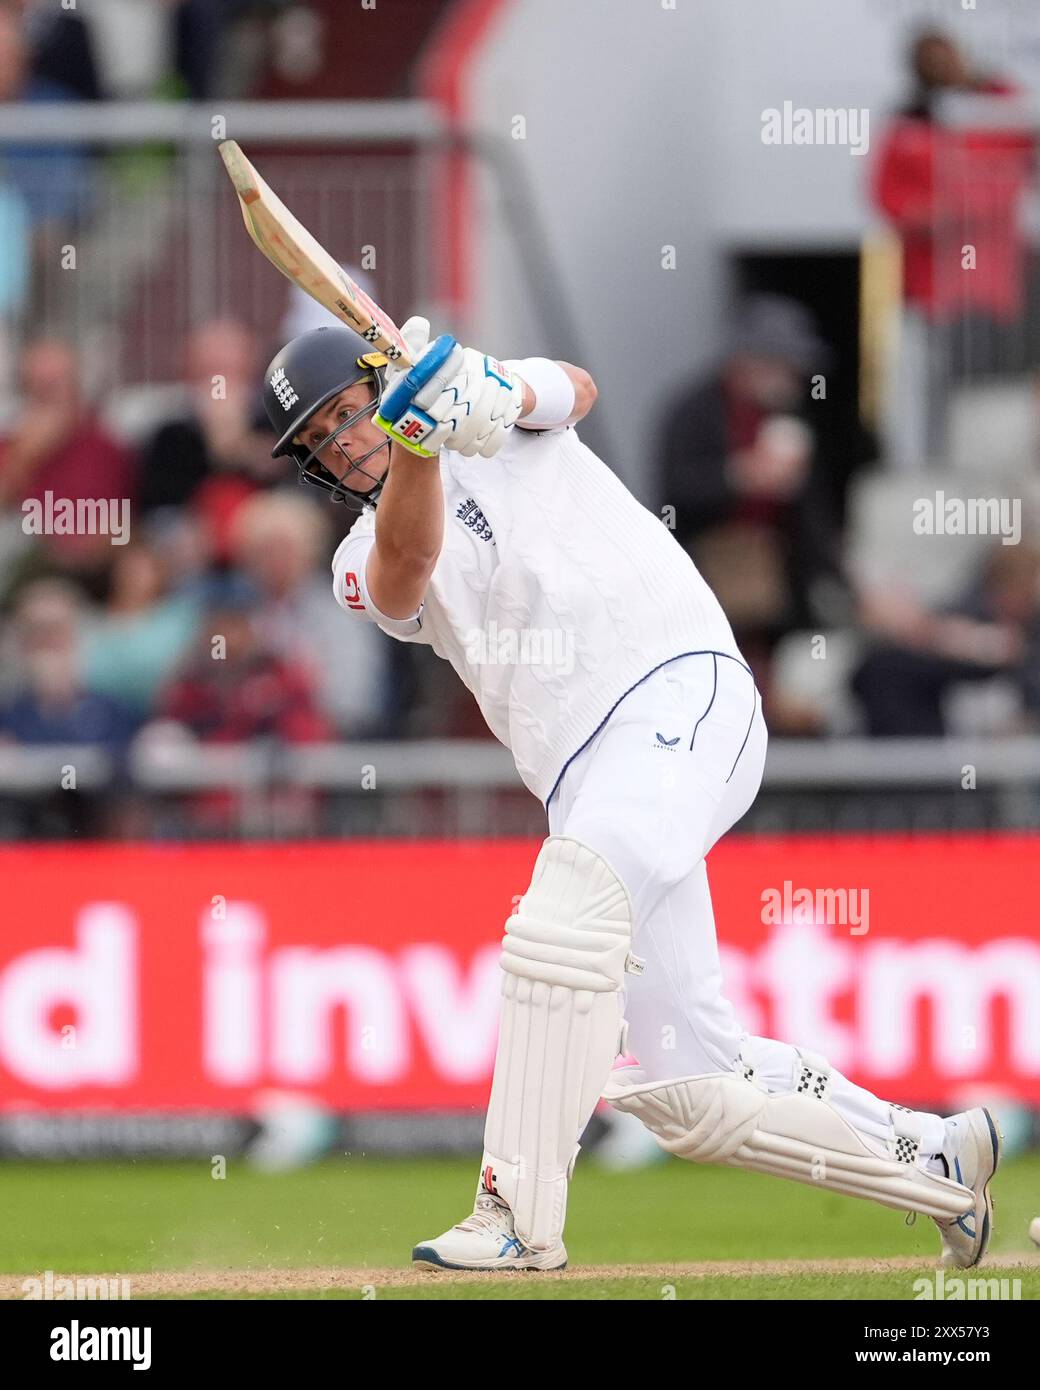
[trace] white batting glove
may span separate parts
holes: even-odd
[[[464,349],[447,334],[429,343],[429,321],[414,316],[401,328],[414,362],[412,368],[389,367],[375,423],[399,444],[424,457],[435,457],[443,447],[471,456],[491,457],[500,449],[523,409],[523,383],[497,361],[472,349]]]
[[[500,450],[520,416],[524,398],[523,385],[517,376],[495,359],[471,348],[465,348],[460,369],[450,385],[457,394],[457,400],[442,418],[452,421],[452,429],[442,446],[468,457],[477,456],[491,458]]]
[[[453,428],[452,422],[443,420],[457,400],[457,393],[448,389],[462,362],[463,350],[450,335],[443,335],[429,344],[429,320],[416,316],[407,320],[401,330],[413,362],[412,367],[394,366],[386,368],[383,391],[373,422],[401,446],[423,457],[436,458]]]

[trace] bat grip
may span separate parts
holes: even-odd
[[[418,393],[442,368],[457,346],[456,340],[450,335],[444,333],[430,345],[416,364],[394,385],[381,404],[380,413],[390,419],[395,419],[405,411]]]

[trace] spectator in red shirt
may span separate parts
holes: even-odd
[[[305,667],[277,655],[258,635],[257,615],[261,596],[252,583],[240,575],[232,574],[215,579],[203,621],[199,649],[183,671],[171,681],[159,698],[159,715],[182,724],[203,742],[236,742],[268,737],[295,744],[332,738],[331,727],[318,710],[313,682]]]
[[[274,653],[259,636],[257,620],[260,595],[250,581],[234,573],[214,579],[196,654],[159,697],[157,712],[161,721],[144,732],[145,745],[167,749],[175,758],[177,743],[184,738],[208,744],[250,743],[297,744],[330,740],[335,733],[319,711],[313,681],[307,669]],[[304,834],[313,832],[321,799],[308,789],[277,780],[264,787],[264,823],[269,833]],[[221,790],[192,796],[186,806],[195,829],[220,836],[235,833],[257,810],[244,792]]]
[[[1024,245],[1018,230],[1018,211],[1030,177],[1033,141],[1029,133],[1015,126],[1011,111],[1007,128],[951,128],[940,123],[940,99],[955,92],[1009,98],[1017,94],[1011,84],[973,73],[955,42],[943,34],[930,31],[917,37],[910,54],[917,90],[886,131],[874,172],[874,198],[899,234],[902,243],[905,298],[934,320],[950,320],[974,306],[1000,320],[1014,319],[1022,310]],[[975,269],[962,269],[962,247],[968,243],[976,249]]]
[[[68,342],[46,338],[26,347],[20,365],[21,407],[6,438],[0,441],[0,507],[24,512],[24,503],[33,500],[43,503],[48,492],[57,500],[105,499],[121,505],[118,515],[127,514],[132,499],[133,465],[130,456],[99,421],[83,391],[76,349]],[[42,539],[50,560],[60,568],[88,578],[108,570],[113,536],[101,532],[47,535]]]
[[[902,248],[905,313],[902,327],[899,372],[903,388],[889,406],[903,416],[888,429],[892,450],[911,465],[943,452],[945,403],[953,380],[1010,366],[1007,327],[1018,324],[1025,308],[1025,245],[1019,226],[1020,209],[1032,173],[1033,139],[1016,118],[1011,100],[1018,94],[1008,82],[975,72],[952,38],[930,29],[916,37],[909,54],[915,87],[911,99],[885,131],[873,170],[872,199],[899,236]],[[990,110],[972,126],[969,112],[953,125],[943,104],[954,96],[990,98]],[[992,104],[1008,104],[1006,124],[993,122]]]

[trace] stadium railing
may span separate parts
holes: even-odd
[[[178,818],[174,808],[223,791],[236,800],[226,830],[236,838],[311,837],[327,834],[413,836],[544,834],[544,810],[520,782],[507,751],[491,741],[441,739],[284,745],[276,742],[224,745],[141,742],[124,763],[91,747],[0,747],[0,800],[9,810],[55,794],[73,768],[76,789],[85,796],[136,795],[166,811],[157,817],[171,833],[201,834],[193,817]],[[778,740],[770,748],[762,792],[739,829],[755,833],[842,830],[853,832],[1040,828],[1040,737],[1017,738]],[[287,822],[279,809],[286,788],[308,795],[319,809],[314,816]]]

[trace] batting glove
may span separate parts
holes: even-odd
[[[429,322],[419,317],[408,319],[402,330],[415,365],[410,368],[389,368],[375,423],[401,445],[425,457],[433,457],[444,447],[468,456],[492,457],[501,447],[523,410],[523,384],[505,366],[476,350],[462,347],[449,335],[443,335],[428,345]]]
[[[461,365],[463,350],[450,335],[443,335],[429,344],[430,324],[425,318],[413,317],[406,321],[401,330],[414,365],[409,368],[387,367],[384,390],[373,422],[399,444],[422,457],[436,457],[451,432],[452,424],[442,419],[455,400],[454,394],[445,391]]]
[[[524,396],[523,384],[517,376],[497,360],[474,349],[463,349],[463,362],[450,388],[457,393],[457,399],[444,418],[452,420],[452,429],[443,446],[469,457],[477,455],[490,459],[501,449],[522,411]]]

